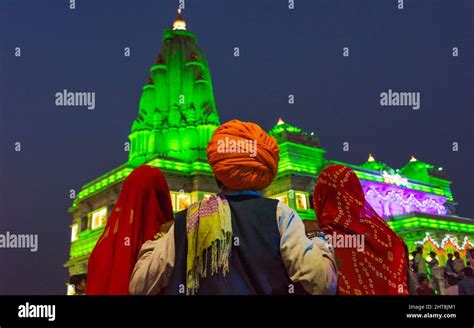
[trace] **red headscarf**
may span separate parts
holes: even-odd
[[[361,253],[355,248],[340,248],[335,245],[334,249],[339,273],[337,293],[347,295],[408,295],[407,278],[407,256],[404,242],[373,209],[365,199],[362,187],[355,173],[349,168],[339,165],[332,165],[321,172],[314,193],[314,206],[320,228],[334,240],[334,236],[364,236],[364,249]]]
[[[88,265],[87,294],[94,295],[128,295],[129,281],[141,247],[145,241],[151,240],[165,222],[173,220],[173,213],[169,190],[164,176],[159,169],[148,166],[137,167],[125,180],[120,195],[103,232],[90,256]]]

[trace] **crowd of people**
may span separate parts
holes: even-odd
[[[460,252],[456,252],[447,254],[447,260],[445,265],[441,265],[436,253],[431,251],[428,258],[424,256],[422,247],[418,247],[411,255],[409,263],[409,269],[410,281],[412,285],[411,293],[418,295],[474,295],[474,278],[473,274],[474,266],[474,249],[467,249],[465,259],[461,258]]]

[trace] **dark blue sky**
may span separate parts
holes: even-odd
[[[288,0],[187,0],[185,14],[189,29],[197,35],[199,44],[209,61],[218,111],[222,122],[234,118],[258,122],[268,131],[281,116],[290,123],[317,134],[329,158],[358,164],[365,161],[369,152],[396,169],[402,167],[413,153],[421,160],[444,167],[446,174],[453,182],[452,190],[461,216],[474,217],[473,186],[474,142],[472,113],[474,77],[474,2],[470,0],[405,0],[405,10],[398,10],[396,0],[296,0],[293,12],[287,9]],[[77,0],[77,10],[68,10],[68,1],[25,1],[1,0],[0,9],[0,232],[39,233],[39,250],[36,254],[25,250],[0,250],[0,294],[65,294],[67,273],[63,266],[68,257],[71,219],[67,209],[71,204],[68,194],[69,189],[79,190],[82,185],[126,161],[128,156],[123,149],[132,121],[136,117],[141,90],[161,45],[162,30],[174,21],[177,0],[111,1]],[[54,106],[54,93],[64,90],[96,92],[96,109],[92,111],[81,108]],[[421,92],[421,108],[417,111],[402,107],[383,107],[379,105],[380,93],[388,90]],[[350,48],[350,58],[342,57],[342,49],[345,45]],[[22,152],[13,152],[16,140],[22,143]],[[123,49],[131,46],[131,58],[123,57]],[[346,141],[350,143],[350,152],[343,152],[341,144]],[[451,57],[452,47],[459,47],[459,58]],[[288,94],[295,94],[295,105],[288,105]],[[14,57],[14,47],[21,47],[22,57]],[[459,152],[452,152],[451,142],[459,142]],[[233,57],[233,47],[240,47],[240,58]]]

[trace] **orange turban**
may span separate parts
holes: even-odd
[[[223,183],[225,187],[235,190],[261,190],[270,185],[277,173],[279,158],[279,148],[275,139],[267,134],[259,125],[248,122],[242,122],[238,120],[232,120],[222,125],[216,129],[207,147],[207,157],[217,179]]]

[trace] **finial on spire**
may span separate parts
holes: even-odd
[[[411,162],[416,162],[417,160],[412,154],[410,161]]]
[[[279,118],[277,124],[277,125],[281,125],[285,123],[282,118]]]
[[[173,30],[186,30],[186,23],[183,17],[182,16],[182,9],[180,8],[178,8],[177,12],[178,14],[176,19],[173,24]]]
[[[372,162],[376,160],[375,159],[371,153],[369,153],[368,162]]]

